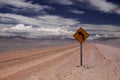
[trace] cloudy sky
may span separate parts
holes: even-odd
[[[90,38],[98,37],[102,36],[111,37],[115,36],[116,37],[120,37],[120,0],[0,0],[0,35],[5,36],[23,36],[33,38],[51,38],[55,37],[68,38],[73,38],[73,36],[72,36],[76,30],[80,27],[82,27],[90,34]]]

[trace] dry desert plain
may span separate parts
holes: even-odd
[[[0,54],[0,80],[120,80],[120,48],[118,48],[101,44],[100,44],[87,43],[83,45],[83,66],[79,66],[80,64],[79,44],[62,45],[58,46],[39,48],[34,49],[17,51],[13,52],[5,52]]]

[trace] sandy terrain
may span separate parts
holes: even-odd
[[[79,45],[58,46],[56,47],[36,49],[27,50],[25,51],[21,51],[3,54],[0,54],[0,80],[120,80],[120,49],[115,47],[107,46],[99,44],[85,44],[83,47],[83,66],[78,66],[80,65],[79,58]]]

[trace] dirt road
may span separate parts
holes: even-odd
[[[109,46],[107,46],[99,44],[85,44],[83,47],[83,66],[78,66],[80,65],[79,58],[79,45],[74,45],[55,47],[49,48],[37,49],[26,51],[22,51],[10,53],[2,54],[0,56],[0,80],[120,80],[120,49]]]

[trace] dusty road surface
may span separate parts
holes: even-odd
[[[13,52],[12,53],[0,54],[0,80],[120,80],[120,49],[115,47],[107,46],[99,44],[85,44],[83,47],[83,66],[78,66],[80,65],[79,58],[79,45],[73,45],[56,47],[46,48],[29,50],[25,51]]]

